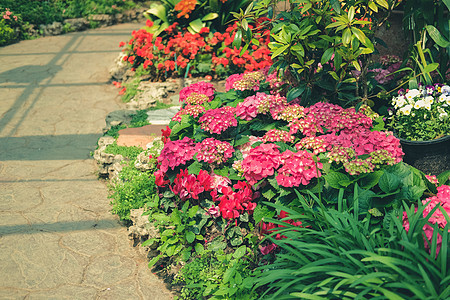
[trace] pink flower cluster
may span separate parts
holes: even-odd
[[[272,129],[268,131],[267,131],[263,138],[263,142],[275,142],[279,141],[281,142],[290,143],[294,142],[294,136],[292,136],[289,132],[282,130],[276,129]]]
[[[258,112],[258,107],[262,99],[266,97],[267,95],[263,93],[258,93],[255,94],[257,95],[250,96],[244,99],[244,101],[238,104],[236,108],[236,116],[239,117],[244,120],[249,121],[253,119],[257,116]]]
[[[199,119],[199,123],[201,124],[201,128],[206,131],[212,133],[220,134],[229,128],[237,126],[238,122],[235,116],[235,108],[228,106],[223,107],[209,110]]]
[[[193,174],[189,174],[187,169],[185,170],[181,170],[179,174],[177,174],[174,184],[170,187],[174,194],[179,196],[182,201],[192,198],[193,199],[199,199],[199,194],[200,194],[206,191],[211,191],[212,189],[213,178],[204,170],[200,170],[198,175]]]
[[[286,98],[278,94],[274,94],[276,95],[267,95],[263,98],[261,100],[258,105],[258,112],[261,113],[265,114],[271,111],[272,110],[279,110],[287,106],[287,102]]]
[[[367,129],[361,129],[361,131],[355,131],[352,133],[342,132],[338,135],[330,134],[324,136],[325,140],[328,145],[328,151],[327,156],[331,162],[342,162],[347,172],[352,175],[357,175],[363,173],[371,172],[376,168],[385,165],[393,165],[402,161],[403,152],[400,145],[400,141],[388,132],[371,131]],[[358,156],[369,154],[369,157],[365,159],[359,159]]]
[[[296,153],[288,150],[283,152],[281,157],[283,162],[283,166],[278,170],[278,174],[276,178],[278,184],[285,187],[290,187],[304,185],[308,185],[313,178],[318,178],[322,175],[318,169],[322,169],[322,163],[316,163],[313,158],[312,154],[304,150],[301,150]]]
[[[221,214],[224,219],[234,219],[239,217],[242,213],[246,212],[251,215],[256,206],[256,203],[252,202],[258,195],[252,191],[251,186],[247,183],[239,181],[232,187],[237,191],[235,191],[230,187],[223,187],[220,192],[224,195],[217,198],[220,202],[218,206],[220,210]]]
[[[195,92],[195,93],[200,94],[206,95],[209,99],[210,102],[214,97],[215,89],[212,83],[208,82],[201,81],[190,85],[184,88],[180,91],[180,97],[179,101],[181,102],[185,102],[190,95]]]
[[[258,181],[274,174],[275,170],[280,166],[281,162],[281,154],[279,150],[277,145],[273,144],[263,144],[251,149],[248,154],[243,160],[242,164],[242,168],[245,177],[249,184],[252,185],[256,184]]]
[[[182,122],[182,116],[185,115],[189,115],[195,118],[199,117],[198,116],[206,111],[204,107],[200,105],[186,105],[185,107],[181,109],[176,113],[172,119],[172,121]]]
[[[305,137],[299,141],[300,142],[295,145],[298,151],[299,150],[310,150],[316,155],[320,153],[326,152],[328,145],[323,136],[317,136],[319,137],[313,136],[309,136],[311,137]]]
[[[446,185],[443,185],[437,188],[438,192],[435,196],[430,197],[424,200],[422,200],[422,204],[426,206],[423,212],[424,219],[431,211],[435,206],[439,205],[445,210],[446,214],[450,216],[450,186]],[[443,213],[439,208],[433,214],[428,220],[429,223],[434,224],[438,224],[439,228],[443,228],[447,225],[447,221]],[[427,224],[423,228],[425,233],[424,240],[426,241],[425,246],[428,250],[430,248],[429,243],[431,243],[433,236],[434,228]],[[439,253],[440,249],[442,245],[442,235],[438,233],[437,238],[437,242],[436,257]],[[405,211],[403,214],[403,225],[406,231],[409,231],[409,222]]]
[[[271,110],[271,114],[273,119],[276,120],[283,120],[289,122],[293,121],[295,119],[300,119],[305,117],[307,112],[308,112],[308,109],[301,106],[297,104],[292,104],[294,105],[290,105],[283,107],[278,107],[274,109]]]
[[[165,173],[167,172],[170,167],[173,171],[178,165],[184,165],[187,161],[191,160],[196,152],[196,147],[193,139],[187,138],[189,137],[185,137],[181,140],[171,141],[169,140],[164,146],[159,157],[158,156],[158,161],[161,165],[160,170]]]
[[[264,71],[256,71],[239,74],[234,74],[228,77],[226,81],[226,86],[225,84],[226,91],[233,89],[242,91],[249,90],[257,91],[259,88],[261,80],[265,79]]]
[[[233,147],[230,143],[212,138],[207,138],[197,145],[197,159],[200,161],[205,161],[206,163],[219,165],[225,162],[230,158],[231,158],[234,151]]]
[[[185,103],[191,105],[200,105],[206,102],[209,102],[210,100],[210,99],[207,95],[198,93],[197,92],[193,92],[189,94],[189,96],[185,99]]]

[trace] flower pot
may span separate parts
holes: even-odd
[[[450,135],[438,139],[427,141],[412,141],[399,138],[403,150],[405,154],[403,161],[422,171],[427,174],[437,175],[450,168]]]

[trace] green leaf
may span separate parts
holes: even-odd
[[[450,181],[450,170],[446,170],[448,171],[445,171],[438,175],[437,178],[440,186],[441,185],[447,184],[448,181]]]
[[[287,96],[286,94],[287,102],[290,102],[301,95],[304,91],[306,87],[306,85],[304,84],[300,84],[299,86],[288,91]]]
[[[355,7],[353,6],[352,5],[349,9],[347,16],[348,14],[348,21],[352,22],[351,21],[353,20],[355,12]]]
[[[361,67],[358,62],[359,61],[354,60],[353,62],[352,60],[352,63],[356,70],[357,69],[359,71],[361,71]]]
[[[368,5],[371,10],[375,12],[378,12],[378,6],[372,1],[370,1]]]
[[[242,136],[237,140],[234,142],[234,146],[236,146],[234,147],[242,145],[248,142],[249,142],[249,136],[245,135],[243,136]]]
[[[376,185],[378,184],[380,178],[384,173],[384,171],[380,170],[378,171],[377,171],[370,173],[366,176],[361,179],[360,178],[359,184],[361,188],[366,189],[370,189]]]
[[[199,207],[200,206],[196,205],[192,207],[188,210],[188,217],[191,218],[192,218],[197,214]]]
[[[148,264],[149,269],[150,268],[154,266],[158,261],[158,260],[162,258],[162,255],[158,255],[158,256],[152,258]]]
[[[195,234],[192,232],[191,231],[187,231],[185,235],[186,240],[188,243],[192,243],[195,239]]]
[[[178,209],[174,209],[171,215],[170,220],[176,225],[181,225],[181,218],[180,213]]]
[[[189,25],[196,33],[200,32],[200,31],[204,26],[205,28],[205,24],[201,22],[203,21],[201,19],[197,19],[189,23]]]
[[[437,63],[430,63],[432,64],[428,64],[423,70],[423,73],[428,73],[432,72],[438,68],[439,64]]]
[[[322,56],[321,61],[321,63],[322,65],[328,62],[331,58],[334,53],[334,48],[328,48],[324,53]]]
[[[389,6],[386,0],[375,0],[378,5],[381,5],[379,6],[386,8],[384,9],[389,9]]]
[[[277,196],[276,191],[275,193],[273,189],[268,189],[268,190],[262,193],[263,197],[269,200],[270,201],[276,194]]]
[[[236,48],[237,49],[239,49],[241,47],[242,39],[242,32],[241,30],[237,30],[235,36],[234,40],[233,41],[232,46]]]
[[[343,44],[345,45],[349,45],[349,44],[351,40],[352,34],[350,29],[348,28],[346,28],[343,33],[342,38]]]
[[[239,259],[245,255],[247,251],[247,249],[245,245],[240,246],[237,250],[233,253],[233,257],[237,259]]]
[[[202,20],[203,21],[208,21],[216,19],[219,15],[216,13],[209,13],[203,17]]]
[[[359,29],[354,27],[351,27],[351,30],[352,32],[357,38],[361,43],[365,43],[366,37],[364,33]]]
[[[388,172],[384,172],[384,174],[380,177],[379,182],[378,184],[381,190],[386,193],[390,193],[396,191],[399,187],[401,182],[400,178],[396,175]]]
[[[202,254],[204,251],[204,246],[200,243],[196,243],[194,248],[195,250],[198,254]]]
[[[282,54],[290,45],[288,44],[286,45],[284,45],[280,47],[276,50],[273,53],[271,58],[273,59],[278,56]]]
[[[168,22],[167,18],[167,14],[166,9],[164,5],[159,5],[157,6],[147,10],[146,12],[147,14],[151,14],[157,17],[165,22]]]
[[[215,169],[213,170],[214,174],[225,177],[228,177],[229,173],[229,168],[225,167],[221,169]]]
[[[342,173],[336,172],[331,172],[327,174],[324,177],[326,181],[331,187],[337,189],[339,189],[343,186],[339,183],[342,182],[349,181],[349,180],[348,176]]]
[[[425,28],[430,36],[436,44],[443,48],[446,48],[450,46],[450,42],[444,38],[441,34],[438,29],[431,25],[426,25]]]
[[[200,171],[202,168],[202,164],[197,161],[194,161],[188,168],[188,170],[189,174],[193,174],[198,175]]]

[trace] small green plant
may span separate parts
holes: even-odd
[[[3,46],[8,44],[14,41],[15,39],[15,35],[14,30],[5,23],[5,20],[1,19],[0,22],[0,46]]]
[[[155,180],[152,172],[142,172],[138,170],[130,163],[124,166],[122,170],[119,174],[119,179],[112,189],[113,193],[109,197],[113,200],[111,201],[112,207],[112,212],[118,215],[121,220],[128,221],[130,220],[130,210],[145,207],[147,203],[154,202],[157,197],[155,185]]]
[[[116,155],[122,155],[123,157],[128,159],[134,161],[140,153],[144,151],[145,150],[140,147],[134,146],[129,147],[123,146],[118,146],[116,142],[114,142],[114,143],[107,146],[104,153],[108,153]]]
[[[249,249],[245,246],[241,246],[233,253],[225,254],[222,250],[216,251],[209,250],[194,258],[182,268],[173,283],[175,284],[180,283],[184,284],[179,299],[238,299],[242,300],[257,299],[257,293],[251,291],[252,284],[254,277],[250,276],[253,266],[246,256],[246,254]]]
[[[138,88],[139,84],[141,81],[139,77],[136,77],[130,82],[124,84],[124,86],[126,89],[124,93],[121,98],[122,102],[127,103],[131,101],[137,94],[138,92]]]

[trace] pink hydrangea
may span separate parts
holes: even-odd
[[[436,205],[440,204],[450,217],[450,186],[446,185],[441,185],[443,186],[437,187],[438,193],[434,196],[422,201],[423,205],[427,205],[423,213],[425,218]],[[441,210],[437,209],[429,219],[429,222],[433,224],[437,223],[440,228],[444,228],[447,223],[444,215]]]
[[[299,150],[310,150],[316,155],[320,153],[326,152],[328,145],[323,136],[317,136],[319,137],[313,136],[309,136],[311,137],[304,137],[300,142],[295,145],[298,151]]]
[[[206,131],[212,133],[220,134],[229,128],[237,126],[237,120],[235,116],[235,108],[228,106],[223,107],[209,110],[198,120],[201,125],[201,128]]]
[[[253,148],[252,147],[253,144],[257,142],[262,142],[263,140],[262,138],[254,136],[249,136],[249,142],[248,142],[237,147],[238,150],[242,152],[243,158],[247,157],[247,156]]]
[[[257,183],[258,181],[274,174],[275,170],[280,166],[281,162],[281,154],[279,150],[277,145],[273,144],[263,144],[251,149],[249,153],[243,160],[242,165],[242,169],[245,177],[249,184],[253,185]]]
[[[246,90],[250,90],[257,91],[259,88],[261,80],[265,79],[264,72],[260,71],[255,71],[241,74],[234,74],[228,77],[226,81],[226,91],[233,89],[242,91]]]
[[[187,98],[185,99],[185,103],[191,105],[200,105],[206,102],[209,102],[210,100],[210,99],[207,95],[198,93],[196,92],[191,92]]]
[[[262,98],[258,105],[258,112],[264,114],[268,113],[272,110],[278,110],[283,108],[287,106],[287,102],[286,98],[278,94],[272,95],[262,94],[266,96]]]
[[[179,110],[172,119],[174,121],[181,122],[183,114],[184,115],[189,115],[195,118],[196,118],[201,114],[205,112],[205,108],[203,106],[199,105],[187,105],[187,106]]]
[[[423,217],[425,218],[437,204],[443,208],[447,215],[450,215],[450,186],[446,185],[443,185],[437,188],[438,192],[435,196],[430,197],[424,200],[422,200],[422,204],[426,206],[423,212]],[[447,221],[444,215],[440,209],[437,209],[433,214],[428,220],[429,223],[434,224],[438,224],[439,228],[443,228],[447,225]],[[430,225],[426,224],[423,229],[425,233],[424,241],[426,241],[425,246],[428,250],[433,237],[433,233],[434,229]],[[437,238],[437,242],[436,257],[439,253],[440,249],[442,245],[442,235],[438,233]],[[405,211],[403,214],[403,225],[406,231],[409,231],[409,222]]]
[[[236,108],[236,116],[241,118],[241,119],[249,121],[253,119],[257,116],[258,112],[258,106],[261,101],[266,95],[267,94],[261,93],[256,93],[256,95],[245,98],[243,102],[239,103]]]
[[[220,190],[224,187],[227,187],[231,185],[231,181],[229,178],[212,173],[213,174],[210,174],[213,178],[212,188],[216,190]]]
[[[282,153],[282,159],[283,163],[282,167],[278,170],[278,174],[276,177],[277,183],[281,186],[287,187],[291,187],[303,185],[308,185],[313,178],[318,178],[321,176],[321,172],[318,170],[322,168],[322,163],[316,163],[313,158],[312,154],[304,150],[301,150],[295,153],[289,150]]]
[[[230,143],[212,138],[207,138],[197,145],[198,152],[197,157],[198,161],[205,161],[206,163],[219,165],[225,162],[230,158],[231,158],[234,151],[233,147]]]
[[[268,131],[267,131],[263,138],[263,142],[276,142],[278,141],[287,143],[291,143],[293,142],[295,138],[289,132],[282,130],[276,129],[272,129]]]
[[[188,97],[193,93],[201,94],[206,95],[209,99],[210,102],[214,97],[215,89],[212,83],[208,82],[201,81],[190,85],[184,88],[180,91],[180,97],[179,101],[181,102],[185,102]]]
[[[173,170],[178,166],[186,164],[187,161],[191,160],[196,152],[196,147],[193,139],[187,138],[189,137],[185,137],[181,140],[171,141],[169,140],[164,146],[159,157],[158,156],[158,161],[161,165],[160,170],[165,173],[167,172],[170,167]]]
[[[289,105],[282,107],[279,106],[275,108],[271,109],[270,113],[271,113],[273,119],[276,120],[283,120],[289,122],[293,121],[295,119],[301,119],[305,117],[307,112],[308,112],[308,109],[296,104],[293,105]]]

